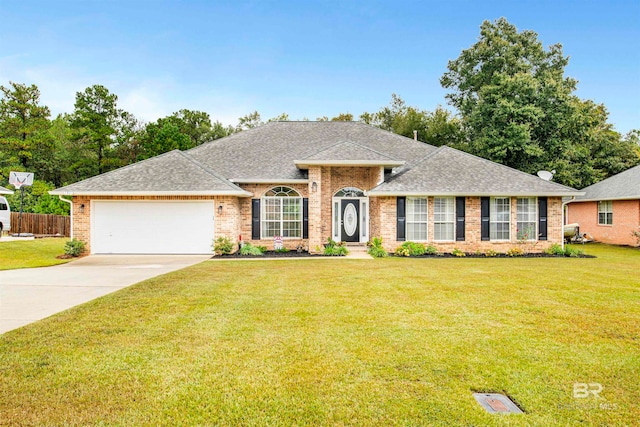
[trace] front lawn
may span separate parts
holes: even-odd
[[[0,241],[0,270],[4,270],[50,266],[65,263],[70,261],[70,259],[56,259],[56,256],[64,254],[64,247],[69,238],[43,238],[39,239],[29,240]]]
[[[370,260],[210,261],[145,282],[36,323],[0,336],[0,425],[359,425],[499,426],[634,425],[640,417],[640,341],[640,250],[593,245],[583,248],[599,258],[457,259],[415,259],[393,258]],[[487,414],[471,396],[476,391],[507,393],[526,413],[521,415]],[[586,383],[591,391],[603,386],[599,397],[574,397],[574,383]]]

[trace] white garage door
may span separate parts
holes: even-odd
[[[212,253],[211,247],[214,231],[214,201],[94,201],[92,205],[91,226],[91,253],[152,254],[199,254]]]

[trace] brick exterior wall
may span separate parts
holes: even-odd
[[[311,166],[308,172],[308,183],[282,184],[300,193],[302,197],[309,199],[309,239],[285,239],[283,243],[289,249],[294,249],[300,245],[312,252],[322,249],[323,245],[332,234],[332,198],[335,193],[344,187],[355,187],[365,191],[372,189],[383,179],[383,169],[379,167],[339,167]],[[74,196],[73,201],[73,236],[85,242],[87,250],[91,250],[90,220],[92,200],[212,200],[215,206],[215,237],[227,236],[237,245],[241,235],[243,241],[273,249],[273,239],[252,240],[252,197],[210,196],[98,196],[94,197]],[[562,242],[561,198],[548,198],[548,240],[523,244],[516,241],[516,197],[511,198],[511,242],[482,241],[480,234],[480,197],[466,197],[466,240],[462,242],[434,242],[433,207],[433,197],[428,197],[428,242],[442,251],[450,252],[454,247],[468,252],[492,250],[503,252],[518,245],[529,252],[540,252],[552,244]],[[369,237],[382,236],[385,248],[391,252],[403,242],[396,241],[396,197],[369,197]],[[261,198],[264,193],[279,184],[240,184],[242,188],[254,194],[254,198]],[[638,201],[635,201],[635,211],[629,210],[632,217],[635,212],[636,227],[638,223]],[[616,223],[616,206],[614,201],[614,223]],[[222,212],[218,214],[218,206],[222,206]],[[80,212],[80,205],[84,205],[84,211]],[[597,207],[593,217],[597,220]],[[316,182],[315,192],[313,186]]]
[[[435,246],[439,251],[450,252],[455,248],[468,252],[494,250],[498,252],[505,252],[514,247],[519,247],[530,253],[541,252],[554,243],[562,244],[563,229],[561,212],[562,208],[562,201],[560,197],[548,198],[547,218],[548,224],[548,236],[546,241],[536,241],[518,242],[517,237],[517,197],[511,197],[511,220],[510,241],[482,241],[481,232],[480,197],[465,197],[465,241],[439,242],[433,240],[434,232],[434,197],[428,197],[428,239],[425,243]],[[379,208],[375,214],[380,218],[376,222],[379,228],[375,232],[372,225],[372,236],[381,236],[386,250],[392,252],[404,241],[397,241],[396,216],[396,197],[378,197],[378,204]],[[372,212],[372,223],[374,213]]]
[[[289,249],[294,249],[301,245],[311,252],[317,252],[317,247],[321,250],[332,233],[332,199],[334,194],[341,189],[347,187],[355,187],[365,191],[372,189],[383,179],[383,167],[341,167],[311,166],[308,171],[308,184],[281,184],[299,192],[301,196],[309,199],[309,239],[283,239],[283,245]],[[273,239],[252,240],[252,205],[251,198],[242,198],[238,201],[240,206],[239,221],[240,225],[238,234],[242,236],[243,241],[247,241],[254,245],[266,246],[269,250],[273,248]],[[261,198],[265,192],[280,184],[241,184],[240,186],[245,190],[253,193],[255,198]],[[370,213],[376,208],[373,197],[370,201]],[[312,186],[316,183],[315,192]],[[371,222],[375,222],[372,217]]]
[[[640,199],[628,200],[612,201],[612,225],[602,225],[598,224],[598,202],[594,201],[590,202],[572,202],[567,205],[567,219],[568,223],[579,223],[581,233],[587,233],[597,241],[612,244],[637,246],[638,242],[636,238],[632,236],[632,231],[640,231]]]

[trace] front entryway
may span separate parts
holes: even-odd
[[[332,238],[337,241],[342,241],[352,243],[363,243],[368,241],[368,230],[369,226],[368,221],[368,199],[360,189],[353,187],[345,187],[334,194],[332,205]]]
[[[359,227],[359,207],[360,203],[359,199],[341,199],[341,216],[342,220],[341,235],[341,240],[347,242],[359,242],[360,238]]]

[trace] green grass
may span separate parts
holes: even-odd
[[[357,425],[502,426],[635,425],[640,417],[640,340],[640,250],[587,244],[584,249],[598,259],[548,259],[422,259],[242,261],[212,261],[152,279],[26,327],[0,335],[0,425]],[[520,415],[493,415],[484,412],[471,396],[474,391],[507,392],[527,413]],[[575,399],[572,392],[575,383],[599,383],[604,387],[600,398]]]
[[[40,239],[16,241],[0,241],[0,270],[6,270],[24,268],[42,267],[55,265],[65,263],[71,261],[68,259],[56,259],[56,256],[64,254],[64,248],[67,238],[44,238]]]

